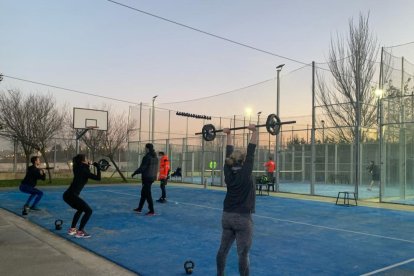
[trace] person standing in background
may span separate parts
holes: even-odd
[[[158,200],[155,201],[162,203],[166,203],[166,187],[170,170],[170,163],[168,157],[164,152],[161,151],[157,153],[160,159],[159,164],[159,175],[158,179],[160,180],[161,196]]]
[[[142,213],[142,209],[146,200],[148,203],[149,212],[146,213],[147,216],[154,216],[155,214],[151,190],[152,183],[156,180],[157,176],[158,168],[158,159],[156,153],[155,153],[153,144],[147,143],[145,146],[145,151],[146,153],[143,158],[140,167],[135,170],[131,177],[133,177],[137,174],[141,174],[142,179],[142,183],[141,196],[138,207],[132,210],[138,213]]]
[[[269,156],[269,160],[263,165],[266,167],[266,170],[268,181],[273,183],[274,178],[274,174],[276,167],[276,165],[271,156]]]

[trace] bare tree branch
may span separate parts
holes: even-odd
[[[331,84],[326,80],[321,72],[317,72],[317,103],[323,108],[327,123],[332,127],[330,132],[335,134],[341,141],[352,142],[355,138],[355,132],[357,105],[357,88],[359,83],[360,90],[359,92],[361,120],[362,126],[370,128],[376,126],[376,113],[375,96],[371,84],[375,71],[375,59],[378,53],[377,41],[371,34],[369,28],[369,16],[365,17],[360,14],[358,26],[351,19],[349,23],[349,35],[346,41],[338,35],[336,39],[331,40],[328,65],[333,80]],[[365,139],[365,132],[362,132],[362,139]]]

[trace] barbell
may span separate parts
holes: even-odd
[[[276,115],[275,114],[271,114],[267,116],[266,124],[258,125],[255,127],[266,127],[268,133],[272,135],[277,135],[279,134],[281,125],[286,124],[293,124],[297,122],[295,121],[291,121],[281,122],[280,118]],[[202,129],[202,132],[195,133],[195,135],[199,135],[202,134],[204,140],[209,141],[211,141],[215,139],[216,135],[216,133],[221,132],[223,132],[223,129],[217,130],[215,129],[214,125],[210,124],[205,124]],[[238,127],[228,129],[231,131],[234,130],[246,129],[249,127],[246,126],[242,127]]]

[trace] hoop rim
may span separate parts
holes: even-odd
[[[99,129],[99,127],[97,126],[89,126],[85,127],[85,129]]]

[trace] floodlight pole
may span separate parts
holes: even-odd
[[[279,161],[280,149],[280,134],[276,135],[276,143],[275,156],[274,160],[276,161],[276,189],[277,193],[279,191],[280,173],[280,165]],[[282,64],[276,67],[277,73],[277,97],[276,114],[279,119],[280,117],[280,72],[285,64]]]
[[[159,95],[155,95],[152,99],[152,119],[151,136],[151,142],[153,145],[154,141],[154,134],[155,118],[155,111],[154,104],[155,100],[158,96]]]

